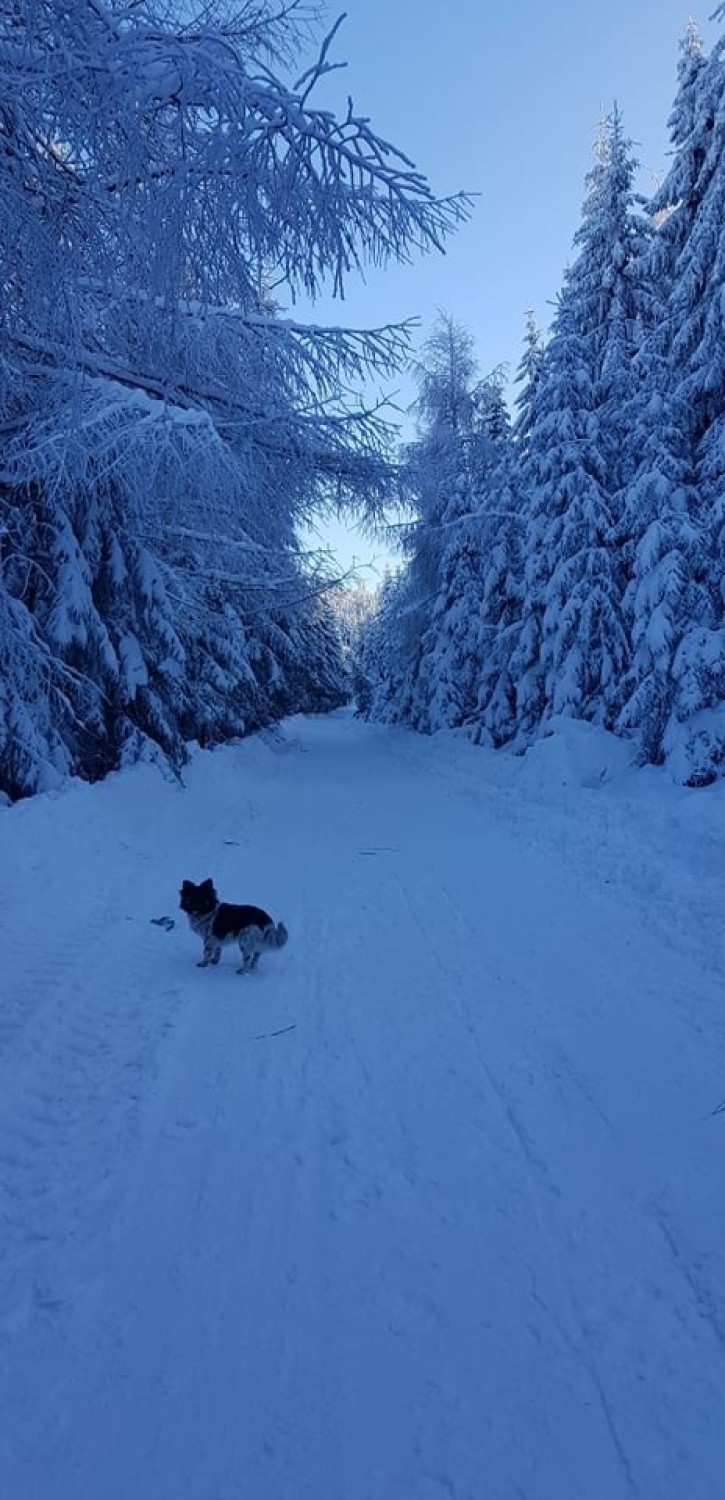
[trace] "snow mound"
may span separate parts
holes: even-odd
[[[606,784],[623,784],[636,773],[633,744],[597,726],[558,715],[551,720],[549,733],[538,740],[526,751],[523,764],[523,776],[531,789],[557,786],[596,789]]]

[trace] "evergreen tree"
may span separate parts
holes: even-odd
[[[348,703],[352,693],[351,671],[345,653],[341,634],[335,612],[325,593],[305,603],[300,625],[301,641],[300,657],[305,662],[305,687],[307,698],[307,712],[315,713],[329,712]]]
[[[517,714],[520,733],[531,734],[551,713],[604,719],[603,700],[624,663],[624,638],[611,576],[611,558],[607,542],[613,520],[607,504],[605,461],[601,450],[587,343],[577,331],[576,318],[568,300],[561,299],[549,342],[542,382],[541,412],[531,432],[529,458],[524,471],[528,503],[524,607],[521,630],[511,666],[517,683]]]
[[[327,594],[328,603],[334,614],[343,652],[347,660],[352,660],[356,655],[361,634],[368,620],[374,611],[376,602],[375,594],[364,584],[348,585],[343,583],[329,590]]]
[[[401,646],[406,637],[409,590],[409,571],[405,569],[395,575],[388,571],[378,591],[373,613],[368,617],[361,632],[353,670],[357,711],[361,716],[383,722],[397,722],[401,719],[400,707],[404,674],[406,669]]]
[[[68,718],[67,692],[71,684],[71,673],[60,669],[40,637],[31,614],[19,599],[0,587],[0,760],[4,768],[4,796],[19,797],[30,787],[41,791],[57,787],[72,768],[60,728]]]
[[[535,317],[533,310],[529,309],[526,315],[526,328],[524,352],[518,367],[516,379],[521,388],[515,402],[518,412],[513,428],[513,435],[521,445],[521,452],[525,446],[531,427],[535,418],[537,399],[544,367],[545,346],[542,334]]]
[[[406,603],[401,615],[398,670],[402,672],[398,704],[401,720],[425,732],[458,718],[459,708],[444,705],[446,690],[438,679],[438,629],[434,614],[451,580],[452,558],[446,558],[454,529],[473,508],[473,452],[476,415],[474,389],[476,368],[471,335],[449,317],[441,315],[425,344],[418,370],[419,395],[416,407],[420,437],[407,449],[403,470],[403,491],[416,516],[405,543],[409,559],[405,587]],[[450,683],[454,696],[460,692],[456,684]]]
[[[691,620],[700,618],[707,607],[707,596],[698,580],[699,528],[694,518],[698,509],[687,436],[688,418],[670,387],[669,371],[654,349],[659,340],[654,336],[642,359],[642,394],[631,410],[631,446],[640,463],[625,491],[622,535],[631,558],[631,574],[624,600],[625,618],[631,638],[631,658],[618,727],[635,737],[641,759],[657,764],[663,760],[665,739],[675,702],[674,656]]]
[[[632,363],[646,326],[649,305],[644,272],[645,230],[636,209],[632,183],[635,165],[616,110],[601,129],[595,167],[589,175],[582,224],[576,235],[577,256],[567,275],[539,378],[540,382],[528,431],[523,466],[529,520],[522,623],[512,665],[517,684],[519,732],[528,736],[549,714],[563,713],[612,725],[620,703],[623,677],[627,666],[627,638],[621,611],[626,579],[623,557],[614,544],[620,522],[619,501],[623,479],[623,410],[632,388]]]
[[[517,730],[516,686],[512,670],[512,658],[520,629],[524,579],[524,546],[525,534],[520,471],[520,455],[526,440],[522,435],[515,446],[507,429],[497,443],[479,489],[482,567],[482,586],[478,611],[480,646],[474,738],[497,747],[514,738]],[[534,408],[533,392],[538,376],[532,386],[532,412]]]
[[[439,592],[432,609],[429,653],[425,668],[432,685],[430,717],[432,727],[466,727],[477,737],[490,700],[496,696],[502,668],[496,644],[506,616],[511,579],[508,570],[507,544],[511,536],[511,444],[510,421],[503,395],[501,374],[494,374],[474,389],[473,426],[467,444],[467,484],[445,514],[450,536],[442,555]]]
[[[641,460],[626,493],[625,533],[633,542],[633,577],[626,597],[634,648],[631,681],[620,724],[635,734],[642,758],[658,762],[666,758],[678,779],[699,784],[721,773],[725,761],[725,733],[721,726],[725,696],[721,538],[723,467],[720,456],[725,405],[725,369],[719,332],[725,272],[718,227],[725,204],[725,130],[723,52],[721,43],[705,60],[695,28],[689,27],[681,48],[678,92],[670,120],[674,152],[672,167],[651,205],[658,225],[650,258],[650,275],[662,307],[641,353],[641,413],[629,413],[633,444]]]

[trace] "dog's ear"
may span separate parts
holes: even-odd
[[[201,883],[200,890],[209,890],[213,891],[214,887],[214,883],[212,878],[208,878]]]

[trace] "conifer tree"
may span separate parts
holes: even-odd
[[[420,435],[406,452],[403,470],[403,491],[416,517],[406,539],[409,559],[405,586],[406,602],[401,617],[400,645],[402,674],[399,701],[400,719],[425,732],[459,718],[460,708],[444,705],[445,690],[439,681],[437,608],[444,608],[442,596],[450,583],[455,565],[447,554],[454,530],[473,507],[473,453],[475,422],[474,388],[476,369],[471,335],[448,316],[441,316],[426,341],[418,368],[419,396],[416,407]],[[454,697],[460,692],[456,684],[450,684]]]
[[[467,485],[447,513],[448,541],[442,555],[439,593],[432,609],[428,674],[431,682],[431,727],[465,727],[478,738],[485,712],[496,693],[503,666],[496,645],[505,626],[511,587],[509,544],[512,536],[513,510],[510,421],[503,394],[503,377],[498,371],[474,388],[472,428],[466,445]]]
[[[619,708],[628,653],[621,606],[627,581],[623,558],[614,543],[618,529],[624,443],[623,410],[631,390],[632,362],[642,340],[649,310],[644,268],[645,233],[633,190],[634,161],[616,109],[601,128],[595,165],[589,176],[582,223],[575,239],[578,254],[567,275],[541,371],[536,412],[529,427],[522,471],[528,517],[524,598],[520,635],[514,655],[520,734],[529,735],[551,714],[563,713],[612,726]]]
[[[513,427],[513,435],[521,446],[519,451],[523,452],[535,416],[537,399],[544,366],[545,345],[542,333],[532,309],[526,312],[526,327],[524,351],[517,370],[516,381],[521,387],[514,401],[518,411]]]
[[[624,535],[633,560],[626,604],[633,645],[632,663],[620,725],[635,736],[642,758],[657,763],[667,758],[678,780],[699,782],[713,778],[725,762],[725,737],[720,727],[725,690],[723,668],[721,566],[717,555],[721,488],[720,428],[725,402],[725,370],[717,328],[725,268],[712,235],[724,200],[722,99],[724,75],[721,46],[706,60],[695,27],[689,26],[681,47],[677,95],[670,119],[673,165],[650,206],[657,226],[649,257],[650,282],[660,305],[638,359],[638,393],[627,415],[631,448],[639,461],[625,492]]]

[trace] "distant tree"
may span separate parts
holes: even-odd
[[[347,659],[352,659],[356,653],[361,634],[367,622],[375,610],[375,593],[363,584],[347,585],[343,583],[328,592],[327,597],[330,608],[335,618],[343,653]]]
[[[497,747],[513,739],[517,731],[516,685],[512,669],[512,657],[520,633],[524,591],[524,566],[525,522],[521,476],[523,435],[514,443],[507,428],[498,438],[479,489],[479,505],[482,565],[481,570],[482,587],[478,613],[480,641],[474,738]]]
[[[473,508],[473,473],[476,412],[474,391],[476,371],[471,334],[445,314],[440,316],[424,345],[417,369],[419,394],[416,406],[418,437],[405,452],[402,473],[403,493],[415,518],[403,543],[408,556],[405,609],[401,613],[397,669],[402,672],[399,707],[401,719],[426,732],[432,727],[431,704],[436,691],[435,670],[432,660],[438,646],[435,629],[429,630],[443,585],[444,558],[451,539],[451,528]],[[436,716],[442,711],[440,701],[434,711]]]
[[[521,388],[517,394],[515,402],[518,412],[513,428],[513,436],[524,446],[527,440],[532,423],[535,419],[536,405],[544,367],[545,343],[533,311],[529,309],[526,315],[526,330],[524,352],[518,367],[516,379]]]
[[[448,538],[441,559],[439,591],[432,610],[423,670],[431,686],[430,727],[464,727],[479,736],[482,721],[502,672],[496,645],[507,615],[508,591],[511,581],[504,558],[512,524],[511,464],[512,456],[510,421],[503,394],[503,376],[497,372],[473,389],[473,427],[466,446],[467,480],[446,511]]]
[[[387,571],[376,596],[374,611],[365,622],[359,639],[353,667],[354,694],[357,711],[362,717],[397,723],[401,718],[402,686],[407,664],[400,648],[406,637],[409,593],[409,577],[406,569],[397,574]]]

